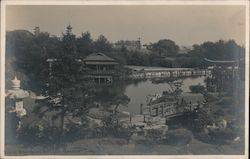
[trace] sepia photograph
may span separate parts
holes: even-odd
[[[216,2],[207,1],[203,5],[201,1],[174,2],[132,1],[119,2],[103,1],[80,1],[69,3],[69,1],[35,1],[36,3],[29,1],[2,1],[1,8],[1,157],[23,157],[32,155],[33,157],[52,156],[91,156],[96,158],[106,155],[121,157],[126,155],[141,156],[162,156],[177,155],[182,157],[194,155],[195,156],[220,155],[228,157],[233,156],[243,158],[248,158],[248,139],[249,73],[249,5],[248,1]]]

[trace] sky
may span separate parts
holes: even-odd
[[[95,39],[102,33],[109,41],[114,42],[121,40],[136,40],[140,37],[144,45],[152,42],[156,42],[161,39],[171,39],[181,46],[191,46],[194,44],[200,44],[206,41],[230,40],[231,39],[235,40],[239,45],[244,45],[245,37],[245,6],[169,6],[165,5],[157,6],[144,6],[140,5],[134,6],[83,6],[35,6],[29,5],[17,6],[13,5],[6,8],[6,30],[9,31],[20,29],[28,30],[32,32],[35,27],[39,26],[41,31],[46,31],[53,35],[60,36],[65,32],[66,26],[70,24],[73,28],[73,33],[80,37],[82,32],[90,32],[93,39]]]

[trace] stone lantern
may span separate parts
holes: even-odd
[[[9,105],[11,109],[10,108],[9,113],[16,113],[16,117],[20,118],[26,115],[26,111],[23,106],[23,99],[29,96],[29,92],[24,90],[20,89],[20,80],[17,79],[15,75],[15,77],[12,81],[11,79],[12,88],[11,89],[7,91],[6,96],[6,100],[7,98],[10,102],[10,105]]]

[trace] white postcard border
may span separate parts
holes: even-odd
[[[123,159],[128,158],[134,158],[132,159],[143,158],[148,159],[155,158],[159,159],[172,158],[176,159],[185,158],[201,158],[205,159],[212,158],[219,158],[223,159],[228,158],[247,158],[248,154],[249,142],[248,144],[249,136],[249,106],[248,108],[249,100],[249,1],[245,0],[241,1],[234,0],[230,0],[210,1],[212,0],[204,1],[179,1],[172,0],[170,1],[158,1],[160,0],[152,1],[147,0],[143,1],[134,0],[122,1],[114,1],[110,0],[100,1],[90,1],[86,0],[80,1],[58,0],[59,1],[51,0],[44,0],[46,1],[38,0],[31,1],[27,0],[2,0],[1,3],[1,66],[1,74],[0,78],[1,84],[1,109],[0,113],[1,118],[0,123],[1,128],[0,141],[0,158],[4,158],[8,159],[15,158],[25,159],[34,158],[85,158],[92,159],[101,158],[105,159],[110,158],[110,159],[117,158]],[[245,155],[113,155],[109,156],[105,155],[76,155],[72,156],[58,155],[46,155],[40,156],[36,155],[32,156],[4,156],[4,132],[5,124],[4,126],[5,106],[5,72],[5,37],[6,33],[5,22],[6,18],[5,14],[5,10],[7,5],[242,5],[246,7],[246,16],[245,45],[246,52],[245,65],[246,70],[245,75]]]

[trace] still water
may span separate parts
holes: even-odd
[[[168,83],[163,83],[155,84],[153,83],[149,80],[146,81],[144,81],[137,84],[131,84],[127,86],[125,90],[125,94],[130,98],[130,101],[127,107],[121,107],[118,109],[130,112],[132,114],[139,114],[140,112],[140,104],[146,105],[146,96],[152,94],[152,95],[158,93],[156,94],[161,94],[162,92],[170,89],[170,87]],[[183,84],[181,88],[183,91],[184,92],[190,92],[189,86],[192,85],[196,85],[198,84],[205,85],[204,81],[205,77],[203,76],[204,77],[188,78],[183,79]]]

